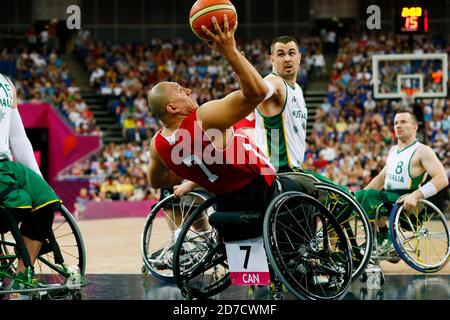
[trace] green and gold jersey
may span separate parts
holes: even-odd
[[[286,97],[283,109],[279,114],[272,116],[264,116],[257,109],[255,113],[255,138],[256,144],[269,157],[272,164],[276,167],[288,166],[291,168],[300,168],[303,161],[306,147],[306,134],[307,112],[306,104],[301,87],[297,83],[293,88],[285,81]]]
[[[415,142],[400,150],[397,145],[393,146],[389,152],[386,164],[386,174],[384,184],[384,188],[386,191],[393,190],[416,190],[419,186],[423,179],[424,175],[421,175],[417,177],[412,177],[410,171],[411,160],[415,152],[422,144],[416,140]]]

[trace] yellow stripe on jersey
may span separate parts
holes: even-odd
[[[271,155],[268,142],[268,133],[265,125],[264,118],[265,117],[261,117],[263,126],[265,140],[266,140],[267,151],[267,155],[270,159],[270,153]]]
[[[286,148],[286,152],[288,164],[289,167],[291,167],[291,163],[290,159],[289,148],[288,140],[286,135],[285,124],[284,116],[284,112],[280,115],[282,115],[282,127],[285,140]]]

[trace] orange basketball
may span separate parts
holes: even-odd
[[[190,11],[189,20],[191,28],[195,35],[204,40],[208,40],[208,36],[205,34],[201,28],[202,25],[205,25],[211,32],[216,33],[211,20],[212,17],[215,16],[220,27],[223,31],[223,15],[226,14],[228,19],[229,27],[231,29],[233,28],[236,22],[237,16],[236,10],[233,4],[228,0],[197,0],[193,5]]]

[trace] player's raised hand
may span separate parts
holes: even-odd
[[[230,54],[235,52],[236,48],[236,44],[235,40],[234,35],[237,29],[238,22],[236,21],[233,28],[229,29],[228,18],[226,14],[224,14],[223,19],[224,22],[223,31],[218,24],[216,17],[213,16],[211,19],[215,32],[215,33],[211,32],[206,26],[202,25],[201,27],[204,33],[211,39],[208,43],[210,47],[217,50],[224,55]]]

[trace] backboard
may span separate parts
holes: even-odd
[[[374,98],[381,99],[405,99],[406,97],[413,98],[438,98],[447,96],[448,66],[448,58],[446,54],[435,53],[437,54],[377,54],[372,56],[372,73],[374,88]]]

